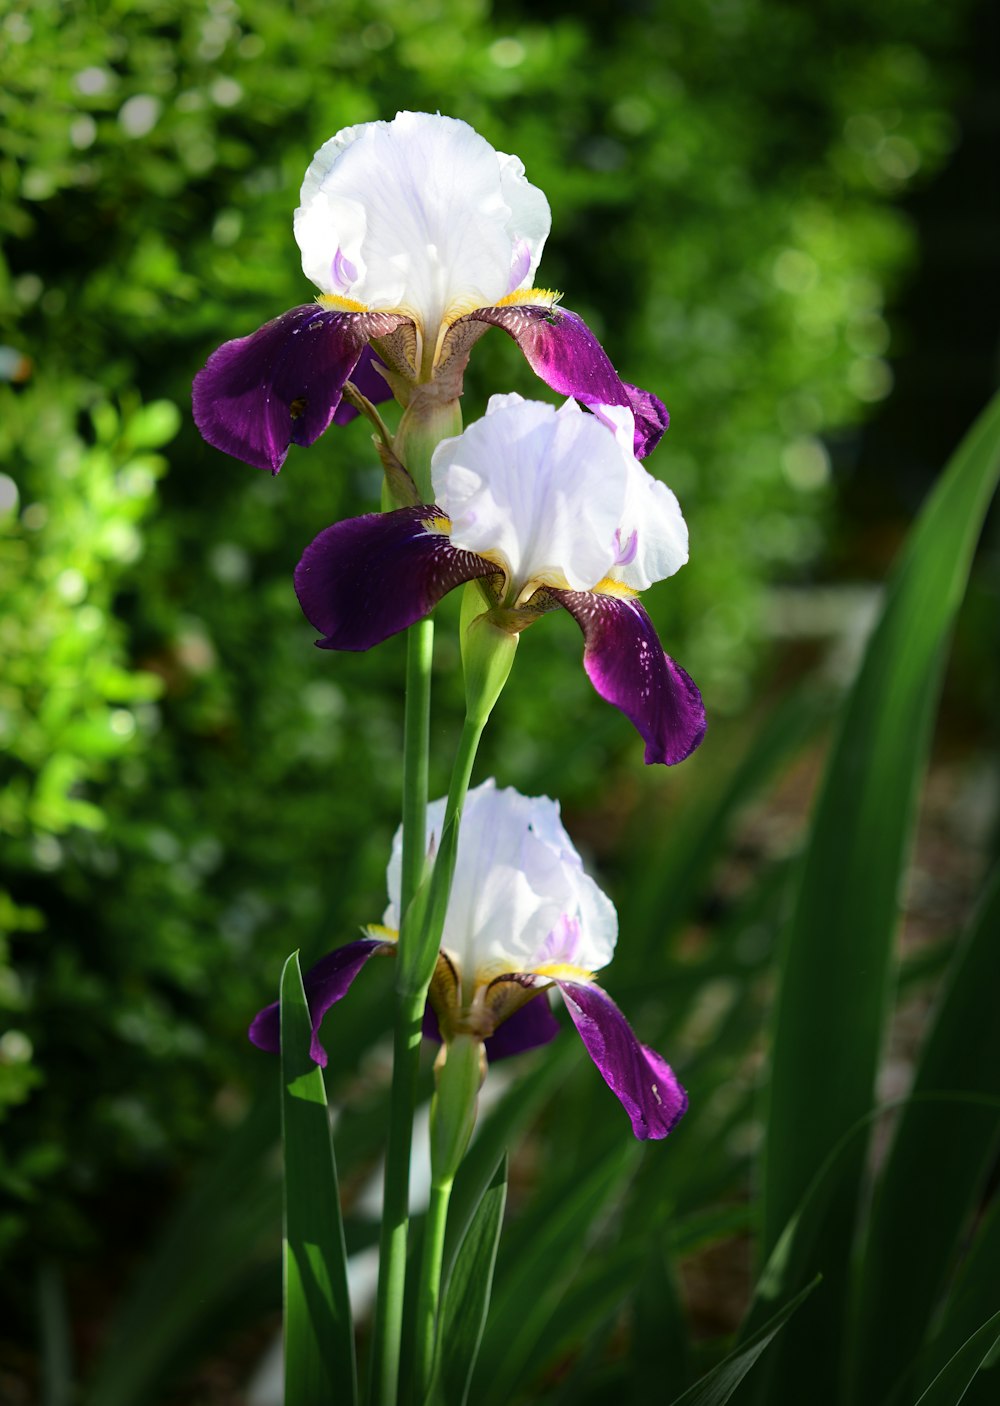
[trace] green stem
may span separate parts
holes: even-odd
[[[400,914],[405,913],[421,880],[426,852],[426,815],[428,796],[429,736],[432,660],[434,640],[434,619],[426,618],[410,627],[407,640],[406,687],[404,730],[403,794],[402,820],[403,842]]]
[[[453,819],[457,822],[460,818],[469,786],[479,744],[487,718],[471,719],[466,716],[451,775],[443,829]]]
[[[403,1319],[410,1155],[423,1015],[429,978],[414,989],[397,989],[393,1073],[380,1240],[380,1266],[373,1338],[373,1363],[369,1400],[373,1406],[396,1406]],[[404,733],[404,818],[401,915],[405,913],[422,875],[426,841],[427,729],[432,632],[428,621],[411,628],[407,672],[406,723]],[[466,718],[454,764],[446,807],[445,824],[460,817],[486,718]],[[406,942],[405,922],[399,941]],[[450,873],[443,875],[450,888]]]
[[[396,1406],[402,1329],[407,1237],[410,1158],[424,1004],[427,989],[414,992],[396,991],[393,1074],[384,1180],[378,1286],[373,1330],[372,1363],[369,1399],[373,1406]],[[407,641],[403,784],[403,844],[400,911],[404,914],[419,884],[425,859],[433,621],[425,618],[410,628]]]
[[[429,1384],[434,1355],[440,1296],[443,1253],[449,1201],[453,1182],[449,1180],[432,1184],[425,1226],[416,1315],[416,1335],[414,1368],[415,1402],[423,1402]]]

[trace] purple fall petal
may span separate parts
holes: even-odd
[[[487,1058],[491,1062],[518,1054],[548,1043],[560,1032],[560,1025],[551,1010],[547,996],[542,991],[522,1006],[498,1026],[493,1036],[485,1042]]]
[[[587,405],[627,405],[636,416],[634,452],[640,459],[652,451],[665,429],[668,417],[665,409],[653,394],[623,382],[595,336],[578,315],[564,308],[514,304],[478,309],[463,319],[484,322],[500,327],[517,342],[533,371],[550,387]]]
[[[335,950],[322,959],[305,974],[303,982],[312,1022],[311,1058],[319,1065],[326,1067],[327,1055],[318,1037],[319,1028],[327,1011],[344,997],[358,974],[370,958],[380,951],[395,951],[395,943],[373,938],[363,938]],[[260,1011],[249,1026],[249,1040],[260,1048],[274,1054],[280,1053],[280,1020],[279,1003],[275,1002]]]
[[[383,364],[369,346],[365,346],[357,363],[348,378],[357,389],[373,404],[379,404],[391,398],[393,393],[385,379],[376,368]],[[344,425],[356,418],[359,412],[348,402],[341,400],[333,416],[333,422],[338,425]]]
[[[549,588],[549,594],[571,613],[585,635],[584,667],[598,695],[618,708],[630,719],[646,743],[644,762],[672,765],[684,760],[700,743],[707,727],[701,693],[683,669],[665,654],[649,617],[638,600],[590,592],[575,592]]]
[[[557,980],[569,1013],[595,1065],[630,1117],[634,1134],[639,1139],[662,1139],[673,1129],[687,1108],[687,1096],[667,1063],[654,1051],[640,1044],[620,1009],[600,987],[566,980]]]
[[[310,445],[328,426],[340,402],[342,390],[369,339],[387,335],[406,320],[398,314],[332,311],[314,303],[293,308],[248,336],[225,343],[212,354],[193,382],[193,414],[203,438],[215,447],[253,465],[278,473],[291,442]]]
[[[669,414],[664,404],[654,394],[639,387],[622,382],[634,417],[634,451],[636,458],[643,459],[656,447],[669,425]]]
[[[445,532],[428,530],[427,523],[442,516],[438,508],[418,506],[380,514],[370,514],[339,522],[322,532],[304,552],[295,572],[295,588],[304,613],[324,638],[318,642],[322,648],[365,651],[426,615],[443,595],[464,581],[496,573],[496,565],[475,554],[455,548]]]
[[[546,997],[541,993],[521,1007],[498,1027],[494,1035],[484,1042],[487,1059],[491,1063],[549,1043],[559,1032],[561,1027],[552,1012]],[[422,1035],[438,1044],[442,1041],[437,1015],[428,1000],[423,1016]]]

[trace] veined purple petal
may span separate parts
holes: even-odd
[[[551,1041],[559,1032],[561,1027],[552,1012],[547,999],[541,993],[529,1001],[501,1024],[493,1035],[483,1043],[489,1063],[539,1047]],[[442,1040],[437,1016],[429,1000],[424,1011],[422,1033],[424,1037],[438,1043]]]
[[[500,327],[517,342],[534,372],[554,390],[589,405],[622,405],[631,408],[635,416],[634,452],[639,459],[652,451],[665,429],[668,419],[666,410],[653,394],[623,382],[595,336],[578,315],[564,308],[513,304],[478,309],[458,321],[481,321]]]
[[[635,1136],[640,1139],[662,1139],[673,1129],[687,1107],[687,1096],[670,1067],[656,1052],[640,1043],[619,1008],[603,989],[593,985],[565,980],[556,980],[568,1010],[589,1054],[606,1082],[628,1113]]]
[[[652,393],[629,383],[622,382],[634,419],[634,451],[636,458],[643,459],[656,447],[669,425],[669,413],[662,401]]]
[[[332,311],[314,303],[293,308],[246,337],[229,341],[218,348],[195,378],[193,390],[193,417],[204,438],[213,446],[255,466],[278,473],[291,442],[308,446],[327,428],[339,404],[344,383],[350,377],[368,340],[387,335],[407,320],[398,314]]]
[[[477,555],[454,547],[446,532],[432,530],[426,525],[441,516],[439,508],[418,506],[380,514],[371,514],[339,522],[322,532],[304,552],[295,572],[295,588],[305,616],[324,635],[319,647],[355,651],[367,650],[426,615],[444,594],[467,580],[494,574],[498,566]]]
[[[684,670],[665,654],[650,619],[638,599],[548,588],[548,593],[568,610],[578,622],[585,639],[584,665],[591,682],[600,696],[620,709],[636,727],[646,743],[645,762],[672,765],[685,759],[701,742],[707,725],[700,692]]]
[[[327,1011],[344,997],[358,974],[372,956],[381,951],[395,951],[395,943],[375,938],[363,938],[335,950],[323,958],[304,975],[303,982],[311,1017],[312,1033],[310,1056],[318,1065],[326,1067],[327,1055],[318,1037],[319,1028]],[[276,1054],[280,1052],[280,1016],[279,1003],[275,1002],[261,1010],[253,1020],[248,1032],[251,1042],[263,1050]]]
[[[383,364],[369,346],[365,346],[357,363],[347,379],[373,404],[379,404],[391,398],[393,393],[386,380],[376,368]],[[354,406],[342,399],[333,416],[333,424],[344,425],[354,419],[359,413]]]

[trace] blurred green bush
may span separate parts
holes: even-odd
[[[189,379],[215,345],[310,297],[290,229],[299,183],[313,150],[338,127],[415,107],[467,118],[499,149],[518,153],[553,207],[553,232],[539,276],[594,326],[623,372],[666,399],[675,425],[650,466],[678,491],[692,530],[692,563],[648,602],[670,648],[703,685],[713,715],[748,699],[762,586],[808,565],[819,548],[832,485],[827,433],[855,421],[890,389],[885,298],[911,252],[910,230],[892,201],[945,157],[954,139],[947,60],[965,9],[924,0],[801,5],[763,0],[708,0],[680,7],[640,3],[568,6],[544,26],[515,0],[302,0],[283,8],[262,0],[33,0],[0,18],[0,340],[32,358],[27,382],[0,385],[2,539],[0,889],[0,1116],[5,1112],[0,1247],[13,1254],[87,1248],[101,1238],[92,1210],[140,1173],[170,1179],[212,1131],[255,1067],[242,1042],[247,1015],[273,990],[280,956],[301,945],[306,959],[382,909],[381,875],[398,799],[401,648],[347,660],[314,654],[289,583],[300,550],[328,521],[374,504],[379,484],[363,427],[331,432],[273,480],[207,449],[189,423]],[[636,738],[588,693],[573,627],[548,621],[528,635],[484,757],[505,781],[585,803],[640,757]],[[470,419],[494,388],[541,393],[504,337],[478,345],[467,390]],[[454,641],[440,631],[436,788],[441,788],[456,704]]]

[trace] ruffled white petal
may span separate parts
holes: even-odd
[[[425,336],[435,336],[440,326],[477,307],[491,305],[511,291],[512,274],[520,275],[515,287],[529,286],[550,226],[549,206],[543,193],[526,181],[520,160],[497,152],[465,122],[437,115],[402,112],[391,122],[366,123],[339,131],[316,154],[306,174],[294,223],[306,275],[326,293],[349,296],[370,308],[400,310],[413,318]],[[354,277],[344,282],[346,269],[354,269]]]
[[[462,820],[455,875],[442,942],[465,982],[477,985],[508,972],[543,973],[554,966],[571,966],[582,972],[595,972],[610,962],[618,933],[615,907],[583,869],[582,863],[560,820],[558,804],[546,797],[525,798],[511,788],[498,790],[491,779],[469,792]],[[400,830],[395,837],[387,876],[390,901],[384,919],[386,926],[398,928],[402,838]],[[428,833],[440,837],[446,803],[442,799],[428,807]]]
[[[569,402],[558,411],[550,405],[507,395],[492,397],[486,417],[470,425],[461,436],[441,442],[432,459],[432,478],[435,501],[450,517],[452,542],[458,547],[480,553],[502,565],[507,573],[507,600],[512,604],[527,598],[534,589],[546,585],[575,590],[590,590],[613,569],[618,553],[616,536],[625,506],[628,481],[620,449],[607,428]]]
[[[532,287],[534,278],[551,225],[551,214],[547,199],[542,191],[527,180],[523,163],[517,156],[497,152],[503,196],[510,212],[507,228],[512,242],[512,260],[506,293]]]
[[[653,583],[674,574],[688,559],[688,530],[676,497],[666,484],[654,478],[630,455],[626,501],[619,533],[623,559],[609,575],[635,590],[643,590]]]
[[[619,559],[609,574],[611,578],[639,591],[675,573],[688,559],[688,530],[675,494],[663,482],[653,477],[633,455],[634,417],[629,407],[619,406],[595,407],[595,414],[613,433],[621,452],[627,479],[626,498],[617,534]]]

